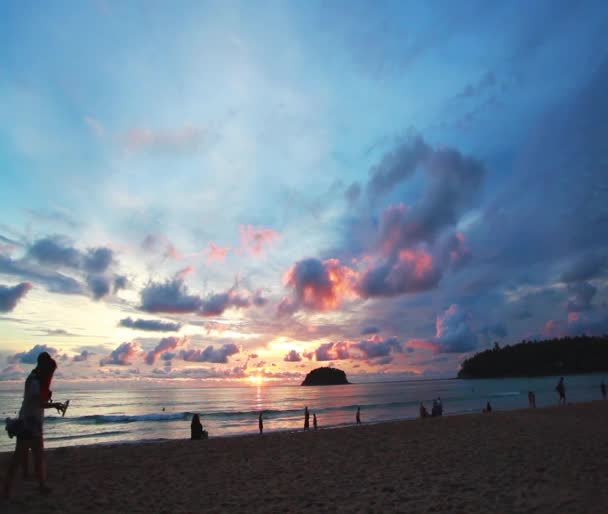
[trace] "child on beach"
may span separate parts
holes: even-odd
[[[307,431],[309,430],[309,417],[310,417],[308,408],[306,405],[304,415],[304,430]]]
[[[422,402],[421,401],[419,410],[420,414],[420,418],[425,418],[429,416],[428,412],[426,408]]]
[[[528,394],[529,408],[536,408],[535,394],[533,391],[529,391]]]
[[[43,433],[44,409],[55,408],[60,412],[65,411],[65,404],[51,401],[52,394],[50,387],[53,375],[57,367],[55,360],[46,352],[42,352],[37,359],[37,366],[30,374],[25,383],[24,396],[18,419],[14,420],[7,420],[7,430],[10,437],[16,436],[17,440],[15,450],[10,460],[8,470],[4,480],[3,495],[6,497],[10,496],[14,477],[20,464],[26,465],[30,448],[34,455],[36,473],[39,484],[39,489],[42,494],[49,494],[52,490],[46,486],[46,466],[44,454]]]
[[[360,407],[358,407],[356,413],[356,423],[357,425],[361,424],[360,413]]]
[[[263,434],[263,412],[260,412],[258,421],[259,423],[259,433],[262,434]]]
[[[606,400],[607,394],[606,385],[604,381],[602,381],[600,385],[600,387],[603,399]]]
[[[313,426],[315,431],[317,430],[318,426],[317,422],[317,418],[316,413],[313,413]]]

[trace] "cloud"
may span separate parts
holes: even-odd
[[[478,345],[478,337],[472,332],[470,314],[456,304],[452,304],[445,312],[437,317],[436,324],[436,334],[435,339],[439,346],[439,352],[444,353],[462,353],[471,351],[476,349]]]
[[[494,72],[488,71],[475,83],[470,83],[466,85],[462,92],[458,93],[458,97],[462,98],[473,97],[479,96],[495,86],[497,82]]]
[[[433,148],[418,136],[414,136],[384,155],[379,164],[371,168],[364,198],[349,205],[342,248],[335,251],[341,258],[322,260],[311,258],[296,262],[285,275],[284,284],[292,290],[292,297],[284,298],[279,306],[279,314],[289,314],[301,308],[312,310],[330,310],[338,308],[345,296],[362,298],[387,297],[426,291],[436,288],[447,270],[459,270],[471,260],[471,253],[466,243],[465,233],[456,230],[459,221],[476,203],[485,173],[482,163],[451,148]],[[424,179],[424,189],[414,204],[397,203],[376,211],[376,205],[386,197],[411,194],[399,187],[420,170]]]
[[[354,288],[356,281],[356,272],[352,269],[341,264],[339,260],[333,259],[322,261],[318,259],[310,258],[296,262],[283,277],[285,286],[292,289],[292,298],[284,298],[280,304],[278,310],[279,314],[288,314],[300,308],[324,311],[338,308],[345,297],[354,296]]]
[[[120,137],[124,146],[128,151],[135,152],[150,151],[165,152],[188,153],[195,152],[209,142],[209,133],[204,129],[199,127],[188,125],[185,126],[165,129],[161,129],[145,127],[134,127]]]
[[[392,353],[402,353],[402,349],[399,341],[395,338],[390,338],[383,340],[379,338],[368,339],[352,345],[352,347],[357,348],[363,355],[365,359],[374,359],[380,357],[384,357],[388,356]]]
[[[299,362],[302,360],[302,356],[295,350],[290,350],[285,356],[283,360],[286,362]]]
[[[210,345],[203,350],[194,350],[196,349],[183,350],[178,354],[183,361],[193,362],[227,363],[230,356],[240,353],[239,347],[233,343],[227,343],[218,348],[216,348]]]
[[[43,265],[75,269],[90,273],[104,273],[110,266],[114,259],[113,250],[104,247],[94,248],[90,248],[83,252],[74,247],[69,239],[59,235],[55,235],[36,240],[28,250],[28,256]]]
[[[568,292],[570,295],[567,305],[568,312],[578,312],[587,311],[592,308],[592,301],[597,291],[597,290],[594,286],[587,282],[576,282],[568,284]]]
[[[315,360],[318,361],[322,361],[345,360],[351,358],[349,351],[349,342],[328,342],[320,345],[314,352]]]
[[[0,371],[0,381],[11,380],[16,380],[24,378],[27,376],[28,372],[24,371],[18,364],[11,364]]]
[[[178,260],[183,257],[170,240],[164,234],[148,234],[142,242],[140,246],[145,252],[153,254],[160,254],[164,260],[168,258]]]
[[[380,332],[380,330],[378,327],[374,326],[367,326],[363,328],[360,333],[362,335],[367,335],[376,334]]]
[[[181,278],[177,277],[162,283],[155,283],[151,282],[141,291],[141,310],[153,313],[195,313],[201,316],[218,316],[222,314],[229,308],[247,308],[253,305],[259,306],[266,302],[260,295],[258,291],[252,296],[247,296],[241,293],[234,287],[222,293],[209,294],[206,298],[189,294],[188,289]]]
[[[150,282],[141,292],[141,309],[148,312],[183,313],[192,313],[198,311],[201,307],[202,301],[199,296],[189,294],[187,287],[181,279],[176,278],[162,283],[158,283]]]
[[[96,354],[87,350],[83,350],[80,354],[73,356],[73,362],[82,362],[87,361],[89,357],[90,357]]]
[[[10,275],[23,279],[42,284],[51,292],[66,294],[84,294],[85,290],[84,286],[79,282],[73,278],[57,272],[45,270],[34,266],[26,261],[22,260],[15,260],[0,254],[0,274]]]
[[[40,345],[36,345],[28,351],[16,353],[6,358],[8,363],[13,363],[36,364],[38,356],[42,353],[45,352],[49,353],[51,356],[55,356],[58,354],[58,350],[54,348],[50,347],[45,344]]]
[[[99,361],[100,366],[127,366],[131,365],[131,359],[140,353],[140,347],[138,343],[134,342],[125,342],[120,345],[107,356],[103,358]]]
[[[562,275],[562,280],[567,283],[572,282],[588,280],[600,275],[605,268],[608,261],[605,255],[601,255],[594,253],[590,253],[581,257],[580,257],[573,262],[568,270],[565,271]]]
[[[119,326],[141,330],[146,331],[157,331],[162,332],[179,331],[182,327],[181,323],[175,322],[165,322],[156,320],[140,319],[142,318],[134,319],[127,317],[119,321]]]
[[[27,282],[24,282],[12,287],[0,285],[0,312],[11,312],[32,287],[31,283]]]
[[[209,242],[208,249],[207,261],[210,263],[217,262],[223,262],[231,249],[228,247],[221,247],[217,245],[213,242]]]
[[[263,227],[256,227],[249,225],[241,225],[240,228],[241,248],[253,255],[261,255],[274,241],[280,237],[280,234],[276,231],[272,229]]]
[[[174,350],[180,346],[182,346],[189,340],[185,337],[180,338],[176,337],[167,337],[162,339],[161,339],[155,348],[147,353],[145,360],[146,364],[150,365],[154,364],[158,356],[171,350]]]
[[[441,314],[436,317],[436,328],[435,337],[428,339],[411,339],[405,343],[405,348],[424,349],[431,350],[436,353],[465,353],[475,350],[479,345],[479,338],[472,328],[472,321],[470,313],[458,305],[453,304]],[[504,327],[497,326],[493,328],[501,332]]]

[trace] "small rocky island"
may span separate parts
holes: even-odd
[[[336,368],[326,367],[321,367],[313,370],[308,373],[301,385],[304,386],[314,386],[337,385],[349,384],[345,372]]]

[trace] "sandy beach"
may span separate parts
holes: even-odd
[[[47,451],[50,496],[39,496],[36,482],[17,479],[11,499],[0,500],[2,513],[33,512],[400,512],[599,513],[608,512],[608,402],[597,402],[561,407],[468,415],[368,425],[306,433],[269,433],[262,436],[214,437],[206,441],[175,441],[140,444],[62,448]],[[9,453],[0,454],[0,469],[3,478]]]

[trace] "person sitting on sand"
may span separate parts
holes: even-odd
[[[606,400],[607,394],[606,385],[604,381],[602,381],[600,385],[600,387],[603,399]]]
[[[310,417],[308,408],[306,405],[304,415],[304,430],[307,431],[309,430],[309,417]]]
[[[258,420],[259,424],[259,433],[262,434],[263,434],[263,412],[260,412]]]
[[[566,394],[564,382],[564,377],[561,377],[556,387],[556,390],[559,396],[558,404],[561,405],[565,405],[566,403]]]
[[[429,416],[429,414],[426,408],[422,402],[420,404],[419,410],[420,414],[420,418],[425,418]]]
[[[44,455],[43,434],[44,409],[55,408],[60,412],[65,409],[64,404],[51,401],[52,395],[50,386],[57,364],[48,352],[41,352],[37,359],[37,366],[30,374],[25,383],[24,396],[18,419],[14,420],[7,420],[7,430],[11,438],[15,434],[17,438],[15,450],[10,460],[8,469],[4,482],[3,493],[5,497],[10,496],[13,480],[19,466],[26,463],[29,450],[30,448],[34,455],[36,473],[39,483],[39,489],[42,494],[47,494],[52,491],[46,485],[46,468]]]
[[[358,407],[356,413],[356,424],[359,425],[361,424],[360,413],[360,407]]]
[[[313,413],[313,426],[315,431],[317,430],[318,426],[316,413]]]
[[[198,414],[194,414],[191,423],[191,440],[199,440],[203,438],[203,427],[200,421],[200,418]]]

